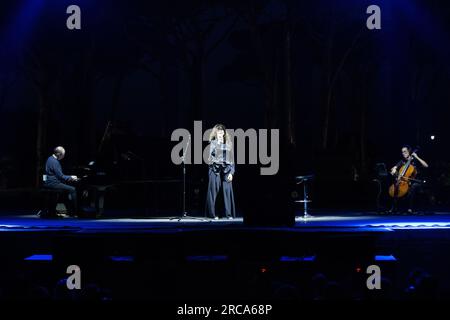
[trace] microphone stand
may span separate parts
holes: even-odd
[[[185,159],[187,151],[188,150],[191,139],[191,135],[189,135],[189,139],[187,143],[186,147],[183,152],[183,156],[181,158],[182,162],[183,178],[183,202],[182,215],[178,217],[173,217],[169,219],[172,220],[177,219],[177,221],[181,221],[183,218],[194,219],[195,219],[203,221],[206,219],[199,217],[195,217],[189,216],[187,215],[186,204],[186,172]]]

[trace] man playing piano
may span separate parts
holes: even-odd
[[[68,195],[70,202],[69,214],[73,216],[77,214],[77,192],[75,187],[68,184],[70,182],[74,182],[78,181],[78,176],[69,176],[63,174],[62,169],[60,162],[65,156],[65,150],[62,146],[57,146],[54,150],[53,154],[48,158],[45,166],[44,183],[44,187],[52,189],[61,190],[65,191]]]

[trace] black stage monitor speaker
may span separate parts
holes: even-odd
[[[260,176],[252,179],[252,185],[246,191],[246,196],[242,203],[244,219],[244,224],[248,226],[293,226],[295,222],[294,200],[290,196],[295,187],[294,183],[288,179],[280,177],[264,176]]]

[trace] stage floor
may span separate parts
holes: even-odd
[[[0,248],[3,258],[7,263],[0,265],[0,271],[5,274],[20,271],[38,273],[37,280],[47,276],[54,284],[70,264],[80,265],[87,274],[94,275],[109,285],[115,286],[115,279],[122,279],[120,283],[126,283],[125,289],[119,288],[123,299],[128,299],[128,292],[135,292],[134,283],[141,283],[144,276],[149,287],[159,280],[163,288],[175,288],[177,293],[193,286],[189,279],[194,279],[197,286],[199,274],[208,274],[206,284],[220,273],[225,274],[230,284],[237,286],[244,279],[252,279],[261,267],[268,268],[280,279],[293,273],[308,278],[317,270],[333,275],[341,271],[343,276],[360,277],[353,273],[356,267],[378,264],[390,279],[396,279],[398,273],[405,279],[413,267],[420,267],[436,276],[445,288],[450,288],[448,249],[450,245],[450,212],[436,212],[432,214],[407,216],[399,215],[378,215],[374,212],[315,212],[306,220],[299,217],[293,227],[264,227],[247,226],[241,218],[230,220],[217,220],[184,218],[180,221],[166,217],[106,217],[99,219],[82,219],[66,218],[53,220],[43,219],[27,212],[11,212],[7,215],[0,213]],[[165,297],[171,299],[174,291],[170,290]],[[399,290],[405,285],[402,281]]]
[[[176,217],[159,217],[111,218],[89,219],[66,218],[56,219],[42,219],[33,214],[0,215],[0,232],[58,231],[77,232],[138,232],[171,231],[191,229],[247,229],[242,218],[213,220],[197,217],[187,217],[180,220]],[[286,229],[300,232],[323,231],[366,231],[393,231],[401,229],[450,229],[450,212],[436,212],[425,215],[380,215],[373,212],[316,212],[307,218],[297,217],[295,226]],[[280,227],[273,227],[279,230]]]

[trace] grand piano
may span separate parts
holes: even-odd
[[[154,175],[147,173],[147,168],[148,164],[144,158],[133,151],[129,150],[130,143],[121,141],[120,134],[117,134],[117,129],[110,120],[107,126],[97,151],[95,159],[90,161],[85,165],[75,167],[73,171],[80,179],[77,185],[81,206],[89,212],[84,212],[85,215],[99,217],[104,214],[106,195],[110,192],[115,192],[119,193],[118,197],[126,198],[126,194],[120,194],[120,190],[134,190],[138,189],[142,191],[144,197],[150,198],[153,193],[153,206],[157,206],[158,199],[156,194],[161,185],[168,185],[180,187],[182,183],[182,179],[163,178],[148,179]]]

